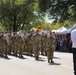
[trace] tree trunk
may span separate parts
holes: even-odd
[[[15,14],[14,16],[14,23],[13,28],[13,32],[16,32],[17,31],[17,27],[16,20],[17,20]]]

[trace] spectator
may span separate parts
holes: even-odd
[[[76,29],[72,31],[71,34],[72,45],[73,53],[73,57],[74,69],[74,75],[76,75]]]

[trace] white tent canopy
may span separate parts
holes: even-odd
[[[51,31],[56,33],[56,30],[53,30]]]
[[[56,33],[61,33],[67,30],[67,28],[66,28],[64,26],[60,27],[60,28],[56,30]]]
[[[72,30],[76,29],[76,25],[75,23],[72,27],[67,30],[67,33],[71,33],[72,31]]]
[[[64,31],[63,30],[62,34],[67,34],[67,32],[68,30]]]

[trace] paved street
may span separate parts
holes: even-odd
[[[24,58],[23,59],[16,57],[12,56],[8,56],[9,58],[10,59],[5,59],[0,57],[0,75],[74,75],[73,72],[73,64],[72,60],[73,62],[72,57],[72,53],[65,53],[59,52],[55,52],[54,55],[54,60],[55,64],[48,64],[47,61],[47,57],[45,56],[41,56],[40,54],[40,61],[35,61],[34,57],[32,57],[24,55]]]

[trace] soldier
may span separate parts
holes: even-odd
[[[47,42],[46,44],[47,40],[47,33],[44,37],[44,44],[43,42],[44,48],[44,52],[46,56],[47,54]]]
[[[7,58],[8,50],[7,46],[8,48],[8,43],[6,39],[6,36],[3,36],[2,43],[2,47],[3,53],[5,57],[6,58]]]
[[[44,38],[44,32],[42,32],[41,39],[41,55],[44,55],[44,40],[45,36]]]
[[[28,51],[29,48],[28,43],[29,41],[28,36],[25,36],[24,40],[25,38],[24,45],[24,52],[28,55],[29,54]]]
[[[1,58],[3,55],[2,44],[3,40],[2,42],[2,38],[4,37],[0,36],[0,54]]]
[[[10,45],[11,47],[10,54],[13,54],[14,56],[14,36],[11,36],[10,39]]]
[[[28,46],[29,44],[28,52],[30,56],[33,56],[33,44],[32,46],[33,40],[33,33],[31,32],[28,38]]]
[[[24,51],[22,52],[27,52],[26,49],[27,45],[26,47],[26,41],[27,37],[26,39],[26,33],[24,33]]]
[[[6,35],[7,47],[7,49],[6,53],[9,54],[10,54],[10,36],[8,35]]]
[[[53,57],[55,46],[55,39],[52,34],[52,32],[50,32],[50,34],[47,39],[47,54],[48,62],[49,64],[51,59],[51,63],[55,63],[53,61]]]
[[[52,32],[52,35],[54,39],[54,45],[53,49],[55,52],[57,43],[56,41],[56,37],[55,32]],[[54,57],[54,52],[53,55]]]
[[[15,32],[12,38],[11,37],[11,42],[12,52],[14,56],[17,56],[18,52],[18,47],[17,42],[18,44],[17,39],[17,34]]]
[[[18,47],[19,57],[23,57],[22,54],[23,56],[24,45],[24,41],[25,41],[23,37],[24,36],[18,36]]]
[[[10,33],[9,38],[9,51],[8,53],[10,56],[13,48],[12,47],[12,39],[13,33],[14,32]]]
[[[41,35],[39,34],[39,30],[37,30],[35,35],[33,37],[33,50],[35,57],[36,60],[40,59],[39,58],[39,53],[41,45]]]

